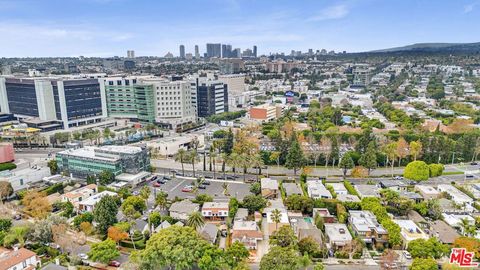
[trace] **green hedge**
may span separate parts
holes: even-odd
[[[0,171],[8,170],[12,170],[17,168],[16,164],[9,162],[7,163],[0,163]]]
[[[45,191],[47,195],[50,195],[59,192],[59,193],[63,193],[64,187],[62,183],[58,183],[53,185],[43,190]]]

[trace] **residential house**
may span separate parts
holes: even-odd
[[[342,182],[337,182],[339,183],[328,183],[326,184],[332,186],[332,187],[334,191],[337,195],[338,198],[338,195],[348,195],[348,191],[347,190]]]
[[[336,198],[338,200],[342,202],[360,202],[360,198],[359,200],[358,196],[349,194],[338,194]]]
[[[234,221],[245,220],[247,219],[248,215],[248,209],[244,208],[238,208],[234,218]]]
[[[441,184],[437,186],[438,191],[442,192],[446,192],[456,204],[462,206],[462,208],[466,211],[470,212],[474,210],[473,206],[472,205],[474,201],[473,199],[453,186],[448,184]]]
[[[326,208],[313,208],[313,217],[315,218],[317,215],[323,218],[324,223],[334,223],[336,222],[336,218],[335,216],[330,214],[329,210]]]
[[[409,199],[415,202],[415,203],[419,203],[425,199],[419,194],[415,192],[405,191],[400,191],[399,195],[402,197],[408,198]]]
[[[301,189],[298,185],[299,184],[293,183],[282,183],[282,186],[285,192],[286,197],[287,196],[296,195],[303,195],[303,193]]]
[[[290,226],[287,210],[283,207],[277,207],[272,205],[272,206],[265,208],[263,212],[266,217],[266,221],[267,223],[266,228],[267,230],[266,232],[269,236],[279,228],[283,226]],[[272,212],[276,209],[278,209],[280,213],[280,218],[278,224],[272,217]]]
[[[306,182],[307,186],[307,192],[309,196],[310,197],[314,199],[331,199],[332,197],[331,193],[325,187],[320,180],[309,180]]]
[[[349,222],[355,235],[360,238],[366,243],[370,243],[375,244],[379,243],[382,244],[388,241],[388,233],[384,227],[378,222],[375,216],[372,212],[368,211],[356,211],[352,210],[348,212],[350,213]]]
[[[110,196],[114,197],[119,195],[117,193],[109,191],[104,191],[102,192],[97,194],[89,197],[85,200],[78,202],[78,210],[81,212],[93,212],[96,204],[104,197],[106,196]]]
[[[97,190],[97,185],[93,184],[89,184],[89,185],[82,187],[72,191],[66,193],[61,196],[61,201],[64,202],[69,202],[73,204],[75,209],[79,210],[79,202],[81,202],[92,196],[97,193],[98,189]]]
[[[419,226],[422,228],[424,228],[428,227],[428,223],[425,219],[425,218],[420,215],[419,213],[414,210],[410,210],[407,214],[408,219],[412,220],[414,222]]]
[[[471,226],[475,226],[475,220],[472,216],[464,214],[449,214],[443,213],[442,216],[444,221],[449,225],[454,228],[456,228],[463,232],[464,228],[463,229],[463,224],[465,223]]]
[[[13,250],[4,248],[0,248],[0,270],[32,270],[36,269],[40,266],[41,262],[39,258],[36,253],[32,251],[25,248],[14,248]]]
[[[420,193],[426,201],[427,200],[432,199],[436,199],[440,197],[441,193],[433,187],[428,185],[415,185],[414,189]]]
[[[409,242],[410,242],[417,239],[429,239],[429,236],[424,232],[411,220],[393,220],[396,224],[400,226],[401,230],[401,234],[404,246],[405,247],[407,247]]]
[[[316,227],[313,223],[313,222],[312,218],[308,217],[299,217],[301,218],[290,219],[291,225],[293,230],[297,237],[299,241],[305,238],[310,237],[320,246],[321,246],[323,242],[322,235],[323,235],[321,230]]]
[[[279,188],[278,181],[273,179],[267,178],[262,178],[261,181],[261,195],[266,198],[270,199],[274,199],[278,198],[279,192]]]
[[[246,248],[250,250],[256,250],[258,247],[258,242],[263,240],[263,235],[255,221],[249,221],[244,220],[240,221],[234,221],[231,237],[233,242],[237,241],[245,245]]]
[[[430,226],[430,230],[431,234],[439,239],[439,241],[445,244],[453,244],[456,239],[460,236],[455,229],[448,225],[448,224],[441,220],[435,220]]]
[[[352,237],[346,225],[345,224],[337,223],[328,223],[326,224],[325,225],[325,233],[327,246],[332,247],[342,247],[347,245],[351,243],[352,239]]]
[[[380,196],[379,192],[379,188],[375,185],[366,185],[363,184],[359,185],[354,185],[354,187],[358,194],[360,198],[371,197],[378,197]]]
[[[216,225],[211,223],[207,223],[197,230],[200,235],[201,236],[206,240],[213,244],[215,244],[217,240],[218,233],[218,229]]]
[[[172,218],[183,221],[186,221],[191,213],[196,212],[200,210],[200,205],[196,203],[194,203],[187,199],[184,200],[180,201],[179,201],[172,204],[169,209],[169,214]]]
[[[208,220],[213,220],[211,221],[220,220],[224,220],[228,217],[229,213],[229,206],[228,202],[205,202],[202,208],[202,216]]]
[[[390,189],[397,192],[406,191],[408,186],[408,184],[400,180],[382,180],[379,184],[380,187],[384,189]]]

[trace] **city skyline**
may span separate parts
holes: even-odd
[[[267,1],[260,2],[235,0],[225,1],[214,0],[159,3],[148,1],[114,0],[77,0],[65,2],[54,1],[0,0],[0,10],[2,14],[0,21],[0,35],[7,41],[0,44],[1,57],[82,56],[124,56],[127,49],[135,50],[137,56],[162,56],[169,52],[177,56],[179,43],[185,45],[185,52],[194,54],[194,46],[199,45],[200,56],[206,51],[205,43],[231,44],[243,50],[258,45],[258,55],[283,52],[287,54],[292,50],[322,49],[352,52],[375,50],[424,42],[475,42],[480,33],[478,29],[480,2],[473,0],[451,1],[381,1],[377,0],[357,1],[304,1],[300,3],[287,1],[275,1],[275,6]],[[167,12],[176,10],[183,13]]]

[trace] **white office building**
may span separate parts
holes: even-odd
[[[166,125],[173,129],[174,129],[186,123],[192,123],[196,121],[195,109],[192,102],[192,92],[190,83],[186,81],[171,81],[169,80],[152,78],[152,79],[141,80],[143,84],[152,84],[154,88],[155,110],[155,122]]]

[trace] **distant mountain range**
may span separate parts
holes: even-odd
[[[403,52],[480,52],[480,41],[475,43],[418,43],[411,45],[400,47],[370,51],[370,53],[380,53]]]

